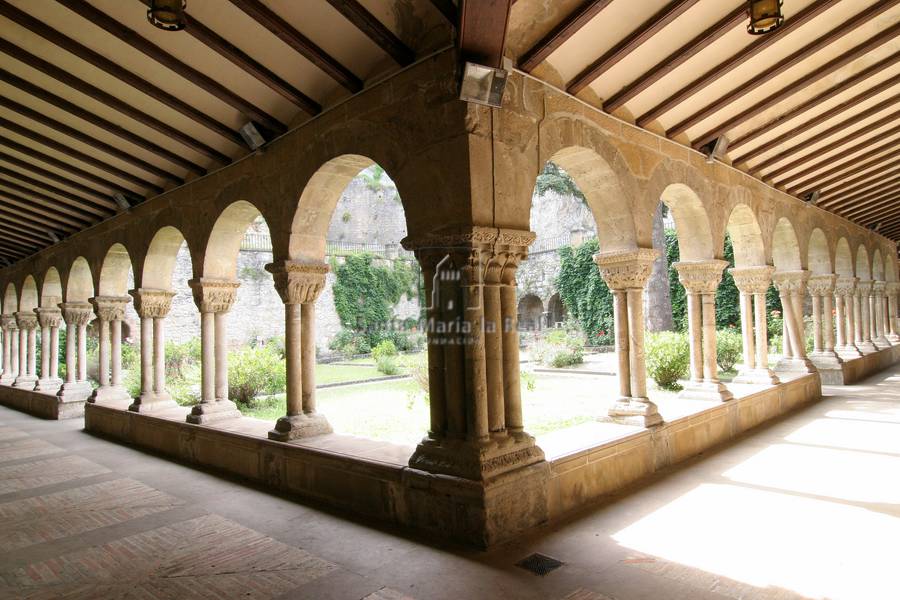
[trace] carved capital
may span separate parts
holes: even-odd
[[[857,282],[856,291],[857,295],[861,297],[867,297],[871,294],[873,285],[873,281],[869,280],[860,280]]]
[[[131,298],[127,296],[122,297],[116,296],[97,296],[89,300],[94,307],[95,313],[99,320],[107,322],[124,320],[125,312],[128,303],[131,302]]]
[[[883,296],[885,292],[886,288],[886,282],[882,281],[873,281],[873,287],[872,291],[873,295],[879,296]]]
[[[651,248],[637,248],[639,249],[607,252],[599,252],[594,255],[593,259],[599,270],[602,277],[610,289],[616,290],[637,289],[643,289],[651,274],[653,262],[659,257],[659,251]]]
[[[57,308],[46,308],[43,307],[39,308],[35,308],[34,311],[37,315],[38,321],[41,328],[48,328],[59,327],[62,319],[61,311]]]
[[[33,330],[37,328],[38,324],[37,317],[32,311],[28,312],[18,311],[15,315],[16,322],[20,330]]]
[[[17,330],[18,328],[15,315],[11,314],[0,316],[0,325],[2,325],[2,329],[5,331]]]
[[[815,275],[810,277],[807,283],[808,290],[811,296],[820,297],[833,294],[835,288],[837,276],[832,274],[830,275]]]
[[[188,283],[192,290],[195,303],[201,313],[225,313],[229,311],[236,299],[237,290],[240,285],[239,281],[218,279],[202,278],[189,280]]]
[[[721,280],[723,271],[728,265],[727,261],[721,260],[711,260],[699,262],[678,262],[673,264],[679,275],[679,280],[689,293],[710,294],[715,293]]]
[[[59,304],[64,321],[69,327],[78,326],[76,327],[86,326],[93,318],[93,311],[91,305],[87,302],[70,302]]]
[[[326,276],[330,267],[324,263],[309,263],[293,261],[285,261],[280,263],[271,263],[266,265],[265,269],[273,274],[274,284],[284,304],[301,304],[315,302],[325,286]]]
[[[164,318],[169,313],[174,292],[159,289],[139,288],[128,292],[134,300],[135,310],[141,318]]]
[[[858,280],[856,277],[838,277],[835,287],[835,294],[839,296],[850,296],[854,294]]]
[[[806,284],[810,276],[809,272],[805,270],[800,270],[796,271],[778,271],[773,274],[773,283],[779,292],[788,295],[805,295],[806,288]]]
[[[886,293],[889,295],[895,295],[900,293],[900,282],[886,282]]]
[[[750,294],[763,294],[767,292],[772,280],[772,275],[775,269],[771,266],[764,265],[759,266],[732,268],[728,270],[732,276],[736,286],[740,292]]]
[[[498,240],[501,230],[493,227],[471,226],[454,226],[433,231],[427,234],[415,237],[409,236],[400,242],[405,249],[417,252],[424,249],[478,248],[488,249]]]

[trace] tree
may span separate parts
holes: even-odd
[[[653,222],[652,239],[653,247],[661,251],[659,256],[653,263],[652,272],[647,284],[645,319],[647,330],[652,332],[661,331],[670,331],[674,329],[672,310],[670,283],[667,270],[666,237],[664,225],[664,214],[665,206],[661,201],[657,207]]]
[[[413,287],[416,283],[416,277],[412,270],[402,262],[398,262],[392,267],[375,264],[376,257],[369,252],[347,255],[344,263],[334,269],[336,278],[333,288],[335,309],[344,327],[358,332],[371,331],[384,327],[391,319],[393,307],[404,293],[413,293]]]
[[[718,328],[740,327],[740,295],[733,278],[726,268],[716,293],[716,323]],[[728,261],[730,267],[734,267],[734,255],[732,242],[730,237],[726,232],[724,247],[724,260]]]
[[[585,198],[575,182],[568,174],[567,172],[553,162],[548,161],[545,165],[543,171],[537,176],[535,191],[538,196],[544,195],[547,191],[552,191],[562,195],[574,196],[584,202]]]
[[[575,248],[567,246],[560,249],[560,268],[557,285],[561,299],[569,314],[576,319],[587,337],[589,345],[602,345],[614,343],[613,299],[610,290],[602,278],[593,260],[593,256],[599,249],[598,240],[592,239]]]

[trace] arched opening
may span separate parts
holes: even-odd
[[[535,294],[526,294],[519,300],[518,307],[518,318],[521,331],[534,332],[538,332],[544,328],[544,307],[542,301]]]
[[[86,259],[82,257],[77,257],[71,266],[68,275],[65,288],[65,303],[72,303],[78,302],[82,303],[87,303],[94,294],[94,286],[90,268]]]
[[[765,250],[761,229],[752,210],[745,204],[737,204],[730,214],[726,230],[732,244],[735,267],[750,267],[766,265]]]
[[[22,287],[21,295],[18,308],[18,312],[31,313],[34,309],[38,307],[39,300],[37,286],[34,277],[28,275],[24,281]]]
[[[876,248],[873,254],[872,265],[872,278],[876,281],[885,281],[885,273],[884,264],[880,250]]]
[[[829,248],[827,240],[823,231],[816,227],[812,232],[810,238],[808,252],[808,260],[807,262],[810,272],[816,275],[827,275],[833,273]]]
[[[772,248],[773,263],[777,271],[798,271],[802,269],[802,262],[799,241],[794,228],[790,221],[786,217],[781,217],[777,223],[773,233]]]
[[[13,283],[9,283],[6,288],[4,294],[2,310],[2,315],[14,315],[14,313],[18,311],[18,296],[15,285]]]
[[[849,244],[846,238],[842,237],[838,241],[836,245],[835,258],[835,272],[839,277],[846,278],[850,278],[854,277],[854,264],[852,255]]]
[[[558,292],[550,297],[547,304],[547,310],[548,314],[549,326],[555,328],[559,328],[563,326],[567,315],[565,307]]]
[[[859,278],[862,281],[872,281],[872,271],[868,252],[864,245],[860,244],[857,249],[855,267],[855,276]]]
[[[19,354],[18,347],[19,337],[14,314],[18,311],[18,295],[14,283],[9,283],[4,293],[2,306],[3,332],[3,371],[0,377],[0,383],[7,385],[12,385],[18,372]]]
[[[40,301],[41,307],[50,308],[57,308],[57,305],[62,302],[62,287],[59,273],[55,267],[49,267],[43,278]]]
[[[776,271],[774,277],[782,306],[781,314],[773,313],[772,326],[773,331],[772,348],[773,353],[782,355],[776,368],[781,374],[801,369],[799,365],[807,363],[806,352],[811,350],[811,339],[809,335],[811,326],[804,318],[805,290],[805,274],[798,273],[803,269],[799,240],[793,225],[787,218],[781,217],[776,224],[772,240],[772,257]],[[781,321],[781,335],[777,333],[779,316]]]

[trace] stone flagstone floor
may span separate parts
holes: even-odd
[[[771,599],[822,598],[857,600],[900,597],[893,566],[900,546],[900,406],[900,366],[858,385],[826,389],[826,399],[618,496],[611,501],[486,553],[438,544],[383,527],[375,527],[84,434],[80,421],[48,422],[0,407],[0,598],[97,599],[279,598],[398,600],[503,598],[584,600]],[[514,566],[535,551],[561,560],[565,565],[542,578]]]

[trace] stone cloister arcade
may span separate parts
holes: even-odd
[[[362,513],[474,543],[491,544],[560,515],[667,464],[674,463],[819,395],[821,382],[850,382],[899,358],[897,247],[888,239],[782,193],[727,165],[706,162],[704,155],[620,121],[521,73],[511,76],[501,112],[458,102],[453,84],[456,59],[448,50],[378,83],[228,167],[189,182],[1,271],[3,362],[0,396],[3,402],[54,407],[43,413],[71,417],[83,404],[87,429],[201,464],[223,469]],[[402,245],[416,253],[425,277],[427,306],[430,421],[421,425],[425,436],[406,466],[396,468],[315,445],[332,430],[315,403],[315,302],[326,277],[325,234],[340,194],[354,176],[375,162],[397,183],[410,231]],[[613,293],[621,396],[609,414],[614,420],[648,429],[617,441],[616,462],[589,459],[581,466],[550,460],[524,428],[520,390],[515,272],[534,237],[527,223],[535,178],[548,159],[572,175],[595,215],[600,249],[594,261]],[[228,399],[226,323],[236,292],[236,258],[245,229],[261,214],[271,229],[274,260],[268,267],[284,304],[288,410],[263,437],[240,431],[237,406]],[[656,254],[651,242],[653,211],[661,199],[673,214],[681,250],[677,271],[687,292],[690,341],[690,382],[683,396],[719,402],[700,422],[666,422],[648,397],[644,344],[643,292]],[[201,401],[178,420],[163,417],[178,408],[166,391],[164,347],[175,257],[183,242],[190,250],[194,272],[189,282],[201,320],[202,370]],[[726,231],[733,240],[744,346],[743,364],[736,382],[759,386],[755,394],[737,399],[716,376],[715,291],[728,264],[722,259]],[[122,386],[121,320],[130,301],[140,317],[141,394],[131,399]],[[784,356],[773,372],[768,364],[765,292],[773,282],[784,306]],[[99,335],[99,388],[87,381],[86,326],[96,318]],[[62,321],[66,327],[64,379],[55,358]],[[805,307],[811,306],[814,351],[806,353]]]

